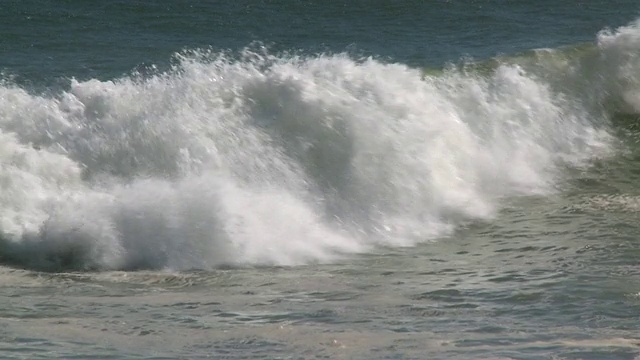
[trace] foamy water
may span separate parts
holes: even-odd
[[[408,246],[446,235],[462,222],[493,218],[503,197],[552,192],[564,166],[581,166],[586,161],[606,155],[611,145],[605,119],[583,108],[580,97],[554,92],[552,85],[518,65],[502,65],[486,76],[452,70],[437,76],[424,75],[420,69],[368,59],[355,60],[343,54],[314,57],[274,55],[246,50],[240,58],[198,51],[181,54],[173,70],[146,77],[131,76],[111,81],[71,81],[69,90],[51,95],[34,95],[6,81],[1,89],[2,164],[2,238],[10,260],[33,268],[120,269],[142,268],[207,269],[223,264],[267,264],[290,265],[330,261],[341,255],[365,251],[375,245]],[[602,56],[609,56],[627,43],[626,28],[617,33],[623,45],[615,48],[616,34],[602,34]]]
[[[639,23],[632,21],[638,5],[629,0],[580,2],[385,2],[200,2],[178,1],[89,3],[76,0],[57,2],[5,0],[0,7],[0,305],[0,359],[265,359],[495,359],[636,360],[640,353],[640,287],[638,211],[640,207]]]

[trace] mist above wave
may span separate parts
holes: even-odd
[[[438,75],[424,75],[420,69],[368,59],[358,60],[345,55],[298,56],[276,55],[248,49],[239,58],[200,50],[178,55],[174,69],[146,77],[132,76],[109,81],[71,81],[70,89],[49,96],[35,95],[7,81],[0,86],[0,261],[14,265],[45,270],[77,269],[210,268],[222,265],[289,265],[333,261],[346,254],[361,252],[378,245],[407,246],[445,236],[463,222],[493,218],[503,197],[551,192],[566,166],[578,166],[610,152],[612,139],[607,130],[606,114],[597,100],[604,88],[610,97],[616,90],[627,106],[635,107],[638,25],[634,24],[616,31],[603,32],[598,36],[597,55],[588,61],[565,62],[564,80],[580,83],[579,69],[596,65],[616,75],[605,80],[588,75],[592,92],[558,85],[556,76],[524,63],[504,60],[489,72],[447,71]]]

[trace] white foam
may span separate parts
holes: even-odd
[[[310,57],[274,56],[247,52],[243,58],[235,61],[222,55],[196,52],[180,56],[180,64],[172,71],[142,80],[134,77],[108,81],[72,81],[69,90],[52,97],[36,96],[9,84],[0,85],[0,207],[0,235],[5,258],[24,266],[49,269],[209,268],[225,264],[274,264],[289,265],[331,261],[345,254],[365,251],[374,245],[406,246],[444,235],[462,221],[492,218],[499,206],[500,197],[550,192],[563,165],[576,165],[607,152],[610,137],[578,103],[553,91],[548,84],[517,66],[502,65],[488,77],[451,71],[437,77],[426,77],[417,69],[372,60],[356,61],[344,55]]]
[[[640,19],[627,26],[621,27],[615,30],[603,30],[598,35],[597,41],[600,56],[599,63],[601,64],[600,77],[606,84],[602,90],[608,95],[614,95],[617,99],[621,100],[621,111],[625,112],[640,113],[640,68],[640,54],[637,49],[640,49]]]

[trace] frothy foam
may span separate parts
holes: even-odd
[[[503,197],[550,192],[565,165],[577,165],[608,152],[610,139],[603,122],[575,94],[560,92],[548,80],[516,64],[503,63],[488,75],[451,70],[437,76],[426,76],[419,70],[400,64],[386,64],[372,59],[355,60],[344,54],[309,57],[272,55],[248,50],[239,58],[197,51],[177,56],[179,64],[171,71],[144,78],[133,76],[110,81],[72,81],[69,90],[50,96],[37,96],[7,82],[0,85],[0,258],[3,262],[44,270],[77,269],[210,268],[222,265],[269,264],[291,265],[331,261],[344,254],[363,252],[375,245],[406,246],[445,235],[462,222],[493,217]],[[636,25],[599,35],[600,50],[607,59],[617,56],[624,69],[638,47],[632,44],[626,55],[622,43],[634,42],[639,31]],[[634,107],[631,90],[640,88],[627,82],[621,94]]]
[[[606,81],[607,86],[604,90],[609,94],[615,94],[621,105],[621,110],[625,112],[640,113],[640,54],[637,49],[640,49],[640,20],[638,20],[628,26],[622,27],[614,31],[610,30],[604,30],[598,34],[597,44],[600,51],[601,57],[600,61],[607,66],[601,75],[601,80]]]

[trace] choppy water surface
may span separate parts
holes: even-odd
[[[447,238],[410,248],[381,248],[373,253],[326,265],[274,268],[224,269],[202,272],[119,272],[54,274],[6,269],[2,270],[2,352],[6,358],[282,358],[503,359],[636,359],[639,347],[637,314],[640,309],[637,218],[640,208],[638,196],[603,194],[603,172],[628,176],[631,169],[616,169],[614,161],[579,176],[562,194],[548,198],[525,198],[511,203],[494,221],[469,225]],[[618,188],[625,188],[627,181],[613,181]]]
[[[606,199],[591,198],[579,209],[562,201],[532,200],[511,209],[493,223],[475,225],[439,242],[408,249],[386,249],[339,264],[281,268],[240,269],[179,273],[155,272],[126,272],[50,274],[3,270],[3,354],[10,358],[107,358],[264,358],[493,358],[542,359],[552,357],[571,359],[633,359],[638,353],[638,312],[640,304],[637,258],[638,229],[629,199],[612,198]]]

